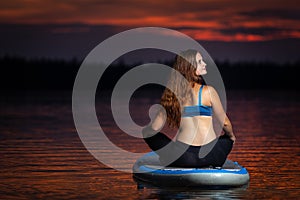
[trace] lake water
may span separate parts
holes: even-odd
[[[202,190],[184,188],[180,189],[151,188],[138,189],[136,184],[132,178],[132,174],[115,170],[106,166],[93,157],[86,149],[79,138],[73,122],[71,102],[71,92],[13,92],[2,95],[0,105],[0,163],[1,168],[0,179],[0,199],[202,199],[291,199],[300,198],[300,104],[300,96],[298,91],[250,91],[227,91],[228,101],[228,114],[233,124],[237,139],[229,159],[236,161],[247,168],[250,174],[250,185],[245,189],[213,190]],[[117,145],[127,151],[144,153],[150,150],[141,139],[128,136],[121,131],[115,124],[110,113],[110,103],[105,95],[96,99],[96,106],[100,124],[110,140]],[[133,119],[140,125],[147,123],[147,108],[153,103],[157,103],[157,99],[147,98],[147,95],[135,95],[130,107]],[[120,158],[116,155],[112,155],[110,159],[116,162],[120,161],[133,164],[134,160],[124,157]]]

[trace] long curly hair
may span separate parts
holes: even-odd
[[[182,52],[178,55],[176,57],[173,67],[177,72],[180,72],[180,74],[172,70],[169,80],[161,98],[161,105],[165,108],[167,116],[167,123],[169,127],[174,128],[179,128],[180,124],[181,114],[182,110],[181,107],[187,100],[192,98],[192,94],[191,90],[195,85],[195,83],[204,84],[204,79],[200,76],[196,75],[196,70],[197,66],[196,59],[196,55],[198,51],[190,49]],[[182,75],[186,80],[187,81],[182,81]]]

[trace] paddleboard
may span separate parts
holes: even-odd
[[[137,160],[133,167],[133,178],[139,183],[143,183],[150,184],[156,186],[166,186],[189,187],[207,187],[220,188],[237,187],[241,187],[247,185],[249,181],[250,177],[248,171],[242,166],[237,163],[227,159],[223,166],[219,168],[187,168],[167,167],[161,166],[158,155],[154,152],[149,152]]]

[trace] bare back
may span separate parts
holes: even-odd
[[[213,127],[213,120],[212,116],[203,116],[199,115],[201,116],[185,117],[181,118],[180,126],[176,136],[176,140],[183,142],[190,145],[196,146],[200,146],[208,143],[217,138],[216,134]],[[201,97],[201,104],[205,106],[211,106],[214,115],[219,123],[224,126],[223,130],[228,134],[233,137],[232,129],[231,124],[224,110],[218,95],[214,88],[210,86],[204,86]],[[163,127],[166,120],[166,114],[162,112],[159,112],[156,117],[151,124],[151,128],[156,131],[159,131]],[[192,98],[189,102],[185,102],[183,106],[191,106],[198,105],[199,103],[198,97],[200,85],[196,84],[192,91]]]
[[[212,117],[213,116],[193,116],[191,117],[185,117],[181,118],[180,128],[179,128],[176,139],[187,144],[198,146],[206,144],[210,142],[216,138],[216,135],[213,128]],[[198,93],[201,85],[196,84],[192,91],[193,94],[190,96],[194,97],[189,101],[187,102],[182,106],[188,106],[199,105],[201,104],[205,106],[212,106],[212,104],[211,95],[208,87],[207,86],[203,87],[202,95]],[[199,96],[197,95],[201,95],[202,102],[198,102],[199,100]]]

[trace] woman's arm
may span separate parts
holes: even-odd
[[[166,119],[166,114],[163,110],[159,110],[157,114],[153,121],[147,126],[142,130],[143,135],[144,139],[146,137],[150,137],[154,135],[162,129],[165,123]]]
[[[228,117],[227,116],[226,114],[223,128],[223,130],[225,133],[226,134],[230,137],[230,139],[234,141],[235,143],[236,138],[233,132],[232,125]]]
[[[222,105],[218,94],[214,88],[210,86],[208,86],[209,92],[210,92],[211,100],[212,107],[215,114],[219,123],[223,126],[223,130],[230,138],[232,140],[235,142],[236,138],[233,132],[232,125],[224,110]]]

